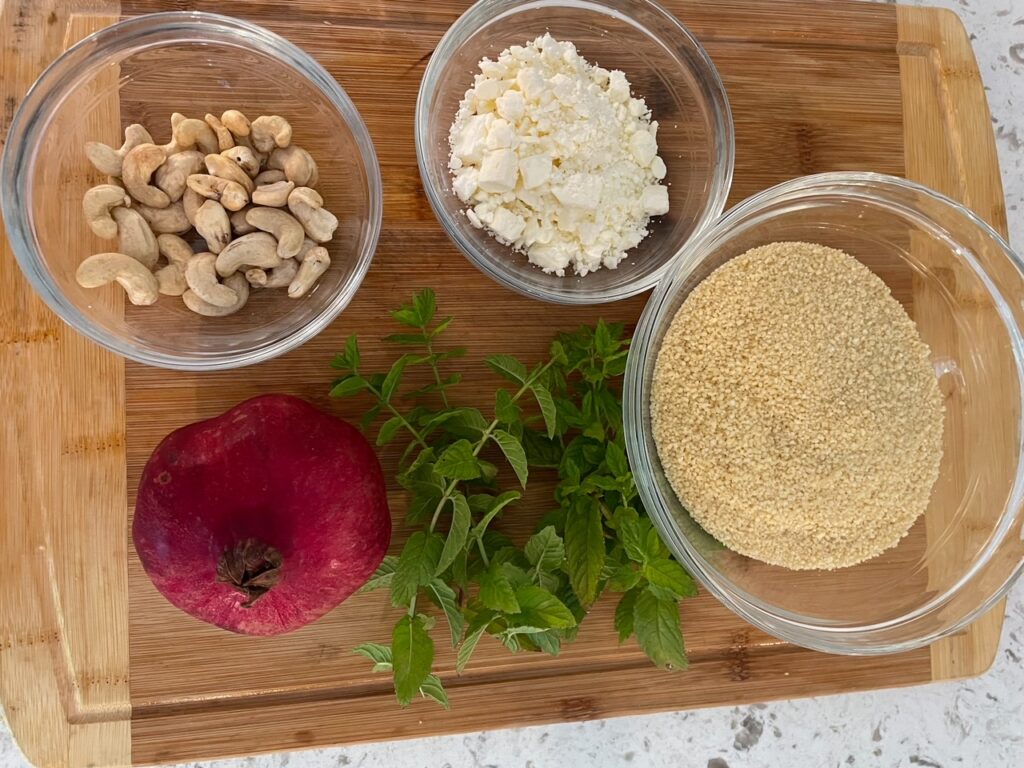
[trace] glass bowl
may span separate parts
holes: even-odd
[[[563,304],[590,304],[624,299],[654,287],[688,238],[722,214],[731,182],[734,162],[734,130],[728,102],[720,77],[703,47],[674,16],[650,0],[481,0],[460,17],[438,44],[423,76],[416,109],[416,149],[421,178],[431,205],[445,232],[472,263],[497,282],[530,297]],[[449,129],[482,57],[496,58],[504,49],[530,41],[548,32],[559,40],[572,41],[589,63],[623,71],[631,83],[634,97],[645,98],[658,124],[659,155],[667,163],[670,213],[652,220],[651,234],[614,270],[602,269],[583,277],[549,275],[468,221],[463,203],[454,195],[449,168]]]
[[[821,651],[866,654],[895,652],[923,645],[962,628],[992,606],[1024,569],[1021,529],[1024,486],[1022,411],[1024,364],[1022,263],[1002,238],[974,214],[948,198],[905,180],[873,174],[831,173],[790,181],[750,198],[692,240],[651,298],[639,323],[628,362],[624,398],[628,451],[643,501],[673,553],[716,597],[749,622],[784,640]],[[916,323],[927,345],[945,402],[944,455],[928,509],[898,546],[863,564],[831,571],[791,571],[761,563],[725,549],[694,522],[673,492],[661,465],[651,431],[649,401],[654,366],[663,336],[690,291],[720,265],[752,248],[775,241],[809,241],[845,250],[882,278]]]
[[[203,370],[231,368],[267,360],[305,342],[327,326],[353,298],[372,260],[381,226],[382,196],[379,168],[371,139],[353,103],[333,78],[307,54],[284,39],[251,23],[212,14],[176,12],[133,17],[91,35],[59,57],[34,84],[12,122],[2,163],[2,207],[10,242],[21,268],[39,295],[67,324],[104,347],[133,360],[168,368]],[[307,149],[318,163],[320,179],[316,187],[340,223],[334,239],[326,245],[333,262],[312,294],[291,300],[283,290],[252,291],[248,303],[236,314],[221,318],[202,317],[189,311],[179,298],[164,296],[153,306],[131,306],[118,284],[85,290],[75,280],[76,267],[89,254],[117,250],[117,242],[96,238],[85,222],[81,202],[86,189],[107,181],[87,160],[82,146],[93,139],[119,148],[126,124],[141,122],[159,144],[170,140],[170,116],[175,111],[201,119],[208,111],[217,115],[236,108],[253,118],[264,113],[284,115],[294,128],[294,143]]]

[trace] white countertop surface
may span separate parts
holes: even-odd
[[[906,768],[996,768],[1024,766],[1024,583],[1011,592],[1000,651],[992,671],[978,679],[881,692],[595,721],[291,753],[189,765],[216,768],[545,768],[749,768],[879,766]],[[1024,240],[1024,0],[904,0],[910,4],[948,7],[960,14],[972,36],[991,105],[1005,187],[1012,242],[1020,250]],[[20,768],[27,765],[0,719],[0,766]]]

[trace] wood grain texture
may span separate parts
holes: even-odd
[[[102,351],[64,327],[34,294],[17,268],[5,237],[0,256],[0,379],[13,406],[4,424],[1,473],[0,556],[0,690],[6,715],[21,748],[34,764],[61,766],[122,765],[130,764],[130,709],[128,693],[127,566],[123,361]],[[77,3],[74,9],[88,13],[69,16],[69,4],[54,2],[9,2],[2,5],[4,134],[16,105],[42,68],[62,49],[119,18],[115,3]],[[119,107],[116,97],[106,100],[80,129],[113,140],[119,131]],[[69,246],[83,259],[95,243],[82,237],[69,239]],[[65,390],[68,381],[76,381],[72,395]],[[76,374],[90,369],[89,378]]]
[[[907,176],[944,193],[968,206],[1005,237],[1008,236],[1005,205],[989,109],[973,51],[962,21],[953,13],[945,10],[898,7],[897,16],[900,42]],[[1005,600],[959,635],[946,638],[931,647],[932,673],[935,680],[981,675],[991,666],[997,653],[1005,609]],[[1002,463],[998,457],[1012,450],[1016,436],[991,424],[976,438],[984,443],[994,462]],[[992,346],[986,351],[989,359],[997,362],[1002,356],[996,346],[1000,337],[1000,319],[994,314],[973,320],[986,326],[976,336]],[[969,536],[972,520],[961,521],[960,537]],[[933,517],[928,523],[938,529],[944,521]],[[1005,392],[1007,402],[1013,399],[1013,393]],[[953,484],[963,479],[949,478]]]
[[[451,713],[423,704],[398,711],[386,678],[372,676],[349,649],[359,641],[385,638],[395,617],[382,594],[356,597],[314,625],[284,638],[247,638],[224,633],[181,614],[156,593],[126,543],[125,527],[142,465],[165,433],[263,391],[292,391],[344,417],[359,414],[358,404],[329,402],[327,362],[349,332],[363,336],[368,367],[390,361],[390,352],[371,342],[387,331],[379,321],[399,298],[429,284],[437,289],[441,305],[460,319],[457,332],[470,348],[460,400],[484,406],[494,384],[482,365],[483,355],[502,350],[533,360],[542,354],[553,330],[604,317],[634,324],[645,297],[594,310],[535,304],[495,286],[469,266],[442,233],[422,194],[412,144],[412,111],[423,67],[439,37],[468,3],[463,0],[340,3],[237,0],[230,12],[266,25],[312,53],[347,89],[367,122],[381,161],[385,192],[385,225],[373,267],[355,301],[327,331],[287,357],[244,371],[192,376],[122,363],[66,330],[29,291],[4,243],[0,305],[1,371],[17,405],[13,434],[5,424],[3,475],[5,490],[0,566],[0,691],[16,736],[34,763],[45,765],[114,765],[130,760],[140,764],[878,688],[981,672],[994,655],[1002,611],[936,649],[877,659],[829,657],[788,646],[743,623],[707,594],[685,604],[683,618],[693,667],[683,676],[652,670],[633,643],[620,648],[614,640],[610,603],[596,606],[577,642],[558,659],[509,654],[494,643],[482,644],[469,673],[457,678],[447,649],[438,660],[454,705]],[[976,170],[959,193],[985,215],[1001,211],[1002,196],[983,91],[960,25],[939,13],[846,2],[725,0],[672,0],[666,4],[705,42],[725,81],[736,120],[737,164],[730,204],[782,180],[819,171],[859,169],[906,175],[945,190],[956,162]],[[72,37],[104,22],[95,17],[68,20],[57,3],[6,3],[1,34],[24,48],[14,64],[6,45],[3,91],[19,99],[38,70],[62,48],[65,28]],[[550,478],[532,484],[525,510],[505,527],[513,538],[525,537],[553,488]],[[184,8],[223,12],[224,3],[124,0],[124,14]],[[89,391],[58,389],[63,371],[94,370]],[[100,558],[73,539],[96,521]],[[395,520],[403,513],[403,495],[390,489]],[[935,88],[951,67],[956,84]],[[969,124],[978,140],[962,140]],[[389,472],[397,457],[383,456]]]

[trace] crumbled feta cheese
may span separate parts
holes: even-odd
[[[668,212],[669,208],[669,200],[668,191],[666,187],[659,185],[651,185],[644,189],[642,195],[642,203],[644,212],[649,215],[662,215]]]
[[[648,234],[649,217],[666,213],[669,208],[668,188],[660,184],[668,170],[658,154],[656,125],[644,100],[632,97],[626,74],[594,66],[578,55],[575,45],[545,35],[523,46],[512,46],[493,60],[483,59],[473,87],[466,93],[450,132],[453,191],[469,207],[465,213],[473,226],[486,229],[496,238],[527,254],[530,262],[561,277],[570,269],[582,276],[601,268],[615,268]]]
[[[547,182],[550,177],[552,169],[552,161],[550,155],[540,154],[523,158],[520,162],[520,170],[523,185],[527,190],[536,188]]]
[[[512,190],[515,185],[518,173],[518,165],[516,156],[511,149],[506,148],[485,152],[480,168],[477,184],[479,188],[487,192],[502,193]]]

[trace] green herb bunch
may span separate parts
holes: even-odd
[[[397,481],[409,494],[408,521],[422,528],[412,533],[398,556],[388,556],[363,591],[389,587],[392,604],[404,612],[394,627],[390,644],[364,643],[354,650],[374,662],[374,671],[392,672],[399,704],[406,706],[419,694],[449,706],[441,680],[433,673],[435,619],[422,610],[427,601],[442,611],[453,648],[457,648],[457,671],[462,672],[484,634],[492,635],[512,651],[541,651],[557,656],[563,643],[574,639],[589,607],[606,591],[622,592],[614,619],[622,642],[635,633],[642,650],[660,667],[684,668],[686,663],[677,601],[697,592],[690,576],[672,559],[640,505],[624,448],[621,401],[618,389],[629,348],[621,326],[602,323],[559,336],[551,345],[548,359],[530,368],[508,354],[488,357],[485,364],[510,384],[497,390],[490,412],[451,403],[451,392],[462,376],[447,370],[466,350],[438,347],[453,318],[436,319],[435,293],[425,289],[391,316],[406,329],[385,339],[407,349],[384,374],[364,372],[357,339],[351,336],[331,365],[343,373],[330,393],[337,398],[367,393],[374,401],[361,421],[364,430],[384,415],[377,437],[378,446],[404,440]],[[544,518],[537,532],[520,549],[494,525],[522,493],[500,488],[498,467],[492,459],[508,465],[522,489],[526,487],[531,468],[557,470],[556,508]],[[416,366],[429,368],[430,383],[412,390],[402,385],[405,372]]]

